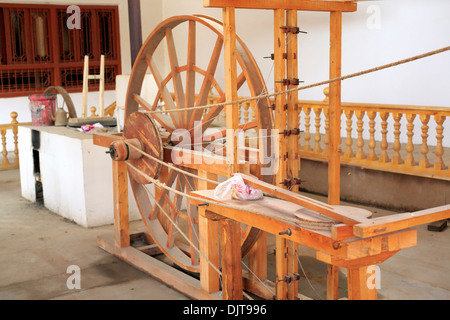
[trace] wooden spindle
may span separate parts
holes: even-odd
[[[406,117],[407,123],[408,121],[407,128],[407,132],[408,140],[406,148],[407,155],[405,159],[405,165],[408,166],[415,166],[416,164],[413,153],[414,151],[413,137],[414,135],[414,121],[416,117],[416,114],[407,114]]]
[[[320,145],[321,139],[320,131],[321,121],[322,108],[318,107],[319,108],[314,108],[315,118],[315,134],[314,141],[315,139],[314,153],[319,154],[323,153]]]
[[[303,109],[301,105],[299,103],[298,108],[298,128],[301,128],[302,121],[301,118],[302,109]],[[301,132],[298,137],[298,150],[302,150],[301,137]]]
[[[381,149],[382,150],[380,155],[379,162],[384,163],[386,163],[390,161],[390,159],[387,152],[388,147],[387,136],[388,131],[387,128],[387,124],[388,126],[387,120],[389,117],[389,113],[387,112],[383,112],[379,114],[382,120],[381,126],[382,128],[381,132],[382,134],[382,140],[380,145]]]
[[[244,119],[244,123],[248,123],[250,118],[249,119],[250,111],[250,103],[248,102],[246,103],[244,103],[243,106],[244,111],[243,113]]]
[[[303,151],[308,152],[312,151],[311,150],[311,146],[310,142],[311,138],[310,129],[311,123],[311,119],[310,115],[311,111],[311,107],[306,107],[304,108],[305,116],[305,134],[304,138],[305,142],[304,144]]]
[[[7,159],[8,153],[6,143],[6,134],[7,130],[5,129],[6,130],[1,130],[1,134],[2,146],[3,163],[2,163],[3,165],[8,164],[9,164],[9,162],[8,157]]]
[[[326,108],[324,112],[325,114],[325,128],[324,149],[323,153],[326,157],[328,156],[329,148],[329,133],[330,125],[329,112],[329,108]]]
[[[436,159],[435,163],[434,164],[434,169],[437,170],[445,170],[446,168],[442,156],[443,158],[444,151],[442,142],[444,137],[443,134],[444,128],[443,124],[446,120],[446,116],[440,115],[435,115],[434,117],[436,124],[436,137],[437,143],[435,151]]]
[[[252,123],[254,121],[256,121],[256,103],[253,101],[251,104],[251,109],[252,113],[251,115],[251,119]]]
[[[419,162],[419,167],[422,168],[428,168],[431,166],[428,159],[427,155],[429,151],[428,145],[427,142],[429,136],[428,134],[429,126],[428,128],[428,123],[430,119],[430,115],[420,115],[420,119],[422,123],[422,128],[421,126],[422,132],[422,136],[421,134],[422,140],[422,145],[420,151],[422,155],[422,157],[420,161]]]
[[[325,96],[325,97],[323,101],[325,102],[329,102],[329,87],[325,87],[327,88],[324,88],[323,92]]]
[[[346,143],[345,143],[347,147],[345,152],[344,154],[344,158],[349,159],[354,157],[354,153],[352,149],[353,140],[352,139],[352,126],[353,122],[352,119],[354,112],[353,110],[345,110],[344,112],[345,114],[347,119],[346,124],[347,125],[346,130],[347,132]]]
[[[365,154],[363,149],[364,145],[363,133],[364,129],[363,130],[364,123],[363,119],[365,115],[365,111],[356,111],[357,123],[357,131],[358,135],[357,142],[357,152],[355,158],[359,160],[364,159],[366,159],[366,154]]]
[[[96,107],[91,107],[90,110],[91,113],[90,118],[98,117],[96,114]]]
[[[17,112],[11,112],[10,116],[11,116],[12,119],[11,124],[13,125],[12,130],[13,134],[14,150],[15,159],[14,157],[14,163],[17,164],[19,163],[19,159],[18,142],[18,123],[17,119],[18,115]]]
[[[375,119],[377,115],[377,112],[373,111],[369,111],[371,112],[368,112],[369,122],[369,132],[370,136],[369,141],[369,153],[366,159],[370,161],[374,161],[378,160],[378,157],[375,151],[376,146],[375,133],[376,132],[375,127],[375,123],[376,125]]]
[[[395,113],[393,114],[394,124],[394,146],[393,144],[394,155],[392,161],[394,165],[402,164],[403,162],[402,158],[400,154],[401,147],[400,138],[401,130],[400,132],[401,124],[400,122],[403,115],[403,114],[399,113]]]

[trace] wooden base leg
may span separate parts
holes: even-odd
[[[287,300],[287,282],[284,280],[287,275],[287,244],[286,239],[277,236],[276,241],[276,300]]]
[[[327,266],[327,300],[337,300],[338,298],[339,273],[339,268],[340,267],[329,264]]]
[[[377,291],[376,286],[372,286],[374,274],[368,271],[368,267],[366,266],[364,267],[351,268],[347,269],[348,292],[348,296],[349,300],[377,300]]]
[[[252,271],[249,275],[250,279],[255,282],[262,280],[267,280],[267,234],[263,233],[256,242],[251,249],[248,254],[248,268]]]
[[[128,196],[128,180],[127,167],[126,162],[112,161],[113,173],[113,188],[114,210],[114,222],[115,245],[120,248],[130,247],[129,217]]]
[[[228,219],[220,220],[220,239],[222,258],[222,284],[223,300],[243,300],[243,285],[241,259],[241,246],[240,223],[236,221]]]
[[[214,264],[218,270],[220,264],[219,257],[219,241],[218,237],[219,233],[219,222],[210,220],[210,219],[204,217],[204,213],[200,212],[206,210],[202,208],[199,208],[199,217],[200,251],[203,253],[200,256],[200,285],[201,289],[209,293],[220,291],[220,276],[217,270],[216,270],[210,265],[206,259],[208,259],[210,263]]]
[[[287,269],[288,275],[293,275],[298,273],[298,262],[297,258],[298,254],[298,244],[294,243],[288,243],[288,254]],[[288,297],[286,297],[290,300],[294,300],[298,299],[298,280],[295,280],[289,285],[288,290]]]

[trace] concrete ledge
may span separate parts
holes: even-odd
[[[442,180],[380,171],[351,166],[341,165],[341,200],[348,201],[402,212],[411,211],[415,211],[445,205],[450,203],[450,182]],[[321,162],[304,159],[302,159],[300,175],[301,179],[305,181],[301,186],[300,191],[315,193],[322,195],[327,195],[328,191],[328,164]]]

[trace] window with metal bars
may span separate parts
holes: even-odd
[[[55,5],[37,5],[0,3],[0,97],[24,96],[36,93],[42,93],[48,86],[62,86],[69,92],[81,92],[83,83],[84,56],[89,56],[90,62],[90,74],[99,74],[101,54],[105,56],[105,89],[114,90],[116,75],[121,74],[121,66],[118,6],[80,6],[80,28],[67,28],[67,21],[73,13],[67,13],[67,6]],[[99,80],[90,80],[90,90],[95,90],[99,83]]]

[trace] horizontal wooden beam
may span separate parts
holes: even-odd
[[[353,228],[354,235],[361,238],[367,238],[400,230],[413,227],[420,225],[442,220],[450,218],[450,205],[447,205],[439,207],[410,213],[403,213],[375,219],[365,223],[354,225]]]
[[[273,185],[269,184],[247,175],[241,174],[245,183],[251,186],[278,198],[284,200],[291,202],[340,222],[350,225],[355,225],[361,223],[371,221],[368,219],[352,213],[350,209],[340,206],[332,206],[321,202],[295,193]]]
[[[353,12],[357,10],[357,4],[352,2],[332,1],[310,0],[250,0],[252,1],[244,0],[204,0],[204,7],[211,8],[219,8],[230,7],[242,9],[273,9],[271,10],[280,9],[292,10],[311,11],[320,11],[329,12],[333,11],[346,12]]]
[[[220,300],[220,292],[209,294],[201,289],[199,280],[192,277],[183,272],[178,270],[167,264],[140,251],[133,247],[118,248],[114,243],[114,240],[112,236],[107,235],[102,237],[97,237],[98,246],[107,252],[112,254],[138,269],[161,281],[170,287],[181,292],[191,298],[201,300]]]

